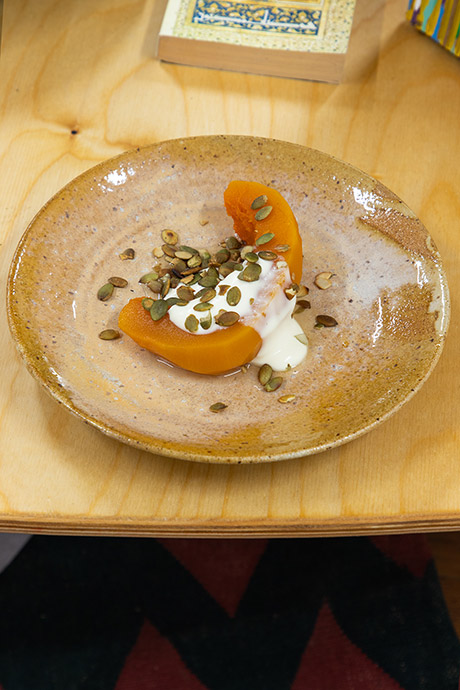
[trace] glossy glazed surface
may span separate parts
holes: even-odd
[[[11,330],[28,367],[54,397],[88,421],[118,439],[163,454],[211,462],[253,462],[289,458],[317,452],[352,439],[377,425],[400,407],[423,384],[439,357],[450,317],[447,288],[438,252],[422,224],[393,193],[365,174],[320,152],[282,142],[241,137],[199,137],[167,142],[125,154],[88,171],[68,185],[47,204],[30,225],[17,250],[10,273],[8,310]],[[309,286],[311,308],[298,317],[310,341],[306,362],[286,376],[282,389],[268,394],[258,386],[256,368],[222,377],[202,377],[172,367],[124,338],[108,343],[97,338],[103,328],[115,327],[119,310],[131,296],[144,294],[136,281],[153,266],[152,249],[160,243],[161,229],[175,228],[184,244],[211,246],[233,231],[223,206],[222,194],[229,181],[238,177],[271,185],[284,195],[296,215],[305,250],[303,283]],[[113,274],[128,278],[129,288],[116,290],[109,302],[97,301],[96,290]],[[327,291],[315,288],[314,277],[323,270],[333,272],[332,285]],[[339,321],[335,328],[314,329],[316,314],[327,314]],[[128,247],[136,248],[136,260],[122,262],[118,254]],[[208,407],[219,400],[229,405],[222,413],[212,414]],[[281,405],[277,397],[293,394],[295,401]]]

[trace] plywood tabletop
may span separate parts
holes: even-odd
[[[49,398],[26,370],[9,335],[4,304],[1,308],[0,451],[0,530],[75,534],[201,536],[283,536],[360,534],[453,529],[460,527],[459,351],[458,302],[460,283],[459,258],[460,62],[405,22],[406,0],[358,2],[343,84],[337,86],[168,65],[155,60],[155,42],[164,8],[163,0],[24,0],[17,2],[5,0],[0,71],[0,187],[1,283],[4,289],[14,249],[34,213],[63,185],[93,164],[131,148],[170,138],[203,134],[246,134],[281,139],[320,149],[363,169],[387,185],[413,209],[431,233],[442,255],[451,290],[452,322],[442,358],[422,390],[390,420],[358,440],[319,455],[271,464],[244,466],[203,465],[151,455],[112,440],[82,422]]]

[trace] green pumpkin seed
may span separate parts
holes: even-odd
[[[177,297],[169,297],[171,298],[167,298],[165,301],[167,305],[168,309],[173,306],[177,305],[181,300]]]
[[[255,210],[259,209],[267,204],[269,198],[265,195],[261,195],[254,199],[254,200],[251,205],[251,209]]]
[[[230,252],[227,248],[223,248],[217,252],[215,258],[215,259],[218,264],[222,264],[229,260],[230,256]]]
[[[148,312],[154,303],[154,300],[151,298],[145,297],[147,298],[143,298],[141,303],[144,309],[146,309]]]
[[[265,363],[260,368],[258,374],[258,379],[260,383],[264,386],[269,382],[272,377],[273,372],[272,368],[269,364]]]
[[[237,312],[229,311],[224,311],[216,315],[215,320],[217,324],[224,327],[228,327],[233,325],[239,320],[240,316]]]
[[[311,309],[311,303],[307,300],[297,300],[296,305],[293,311],[293,314],[296,314],[301,313],[307,309]]]
[[[99,333],[98,337],[103,340],[114,340],[120,338],[121,335],[120,332],[114,329],[105,329]]]
[[[229,261],[224,263],[220,266],[219,271],[222,277],[224,278],[226,277],[235,270],[235,266],[236,266],[235,262]]]
[[[144,284],[146,284],[150,282],[150,281],[157,280],[159,276],[157,272],[156,271],[152,271],[146,274],[145,274],[139,279],[139,283]]]
[[[201,286],[206,287],[214,287],[218,284],[219,280],[218,278],[213,276],[213,275],[206,274],[206,275],[199,279],[198,281]]]
[[[212,303],[208,302],[199,302],[198,304],[194,305],[193,309],[196,311],[200,312],[209,311],[213,307]]]
[[[216,297],[216,290],[213,288],[203,288],[203,289],[199,291],[200,292],[196,294],[196,298],[200,298],[200,302],[208,302]]]
[[[290,249],[290,245],[288,244],[279,244],[281,245],[276,245],[274,248],[275,251],[279,253],[283,253],[289,250]]]
[[[198,330],[199,322],[197,318],[192,314],[189,314],[185,320],[185,328],[190,332],[195,332]]]
[[[325,327],[333,327],[338,325],[338,323],[333,317],[326,315],[317,315],[316,318],[316,323],[321,325]]]
[[[241,290],[236,286],[233,287],[229,289],[226,295],[226,299],[227,303],[231,306],[235,306],[240,302],[241,298]]]
[[[157,321],[161,319],[165,315],[168,310],[168,305],[165,299],[159,299],[155,301],[150,310],[150,314],[153,321]]]
[[[178,241],[178,237],[177,233],[172,230],[168,229],[166,229],[162,231],[161,236],[163,240],[163,241],[169,245],[176,245]]]
[[[257,221],[261,221],[265,219],[269,216],[271,212],[273,207],[268,205],[261,208],[256,212],[255,216],[255,220]]]
[[[195,294],[193,290],[188,286],[181,286],[177,288],[177,296],[182,300],[189,302],[194,299],[195,299]]]
[[[202,263],[202,260],[199,254],[194,254],[187,262],[187,266],[190,268],[196,268],[201,267]]]
[[[228,290],[230,286],[226,284],[222,284],[222,282],[219,286],[219,295],[225,295]]]
[[[176,258],[186,261],[187,261],[193,257],[194,255],[191,251],[185,250],[177,250],[175,254]]]
[[[115,287],[120,288],[124,288],[128,285],[128,281],[126,279],[116,276],[112,276],[114,277],[109,278],[109,282]]]
[[[225,239],[225,246],[230,250],[238,249],[242,246],[240,241],[234,236],[230,236]]]
[[[260,264],[249,264],[240,274],[237,279],[247,282],[253,282],[258,280],[261,272],[261,268]]]
[[[267,232],[269,233],[265,233],[256,239],[255,243],[258,247],[269,242],[275,237],[274,233],[273,233]]]
[[[164,298],[167,294],[168,293],[171,286],[171,279],[169,274],[167,274],[161,278],[162,286],[160,293],[161,297]]]
[[[205,316],[200,319],[200,323],[201,327],[205,330],[208,330],[212,324],[212,316],[210,312],[208,312]]]
[[[112,296],[114,289],[114,285],[109,282],[105,284],[100,288],[99,289],[97,293],[97,298],[101,301],[106,301]]]
[[[276,390],[282,385],[283,381],[282,377],[274,377],[269,380],[267,384],[265,384],[265,390],[268,392],[272,392]]]
[[[266,250],[263,250],[258,253],[258,255],[262,260],[272,261],[278,258],[278,255],[274,252]]]
[[[147,287],[155,294],[160,294],[162,287],[162,283],[158,280],[152,280],[147,283]]]
[[[306,335],[304,334],[306,333],[302,333],[295,335],[295,337],[298,341],[304,345],[308,346],[308,340]]]
[[[187,265],[183,259],[177,257],[173,260],[172,264],[173,266],[173,270],[180,274],[187,270]]]
[[[173,246],[172,246],[168,244],[163,244],[161,248],[166,256],[171,258],[175,258],[176,252],[176,251]]]
[[[227,408],[229,406],[221,402],[216,402],[209,407],[209,410],[212,412],[217,413]]]
[[[135,252],[133,248],[128,248],[123,251],[123,252],[119,254],[119,258],[122,260],[133,260],[135,257]]]
[[[251,263],[255,263],[257,262],[259,257],[257,253],[253,252],[248,252],[245,256],[245,260]]]

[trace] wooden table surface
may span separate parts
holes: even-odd
[[[55,533],[123,535],[248,536],[342,535],[454,529],[460,527],[459,350],[458,316],[460,227],[460,62],[405,22],[406,0],[358,1],[343,83],[338,86],[160,64],[155,58],[156,37],[164,8],[164,0],[5,0],[0,72],[0,202],[1,282],[3,290],[14,249],[29,221],[49,197],[73,177],[102,160],[136,146],[188,135],[223,133],[271,137],[311,146],[350,162],[379,179],[405,200],[429,229],[443,257],[451,291],[453,320],[442,358],[424,388],[391,419],[367,435],[337,449],[303,459],[253,466],[210,466],[153,456],[109,439],[56,404],[30,376],[15,349],[7,327],[5,307],[1,306],[0,453],[0,530]]]

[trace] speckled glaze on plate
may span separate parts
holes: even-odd
[[[448,290],[438,252],[423,225],[399,198],[368,175],[323,153],[285,142],[245,137],[208,136],[168,141],[127,153],[92,168],[67,185],[44,206],[27,229],[13,258],[8,287],[8,314],[11,331],[29,370],[58,401],[111,437],[156,453],[205,462],[240,463],[280,460],[319,452],[353,439],[376,426],[403,405],[430,375],[441,353],[449,318]],[[105,328],[116,327],[119,310],[130,297],[144,293],[137,280],[156,263],[151,253],[165,227],[177,230],[182,243],[211,248],[232,232],[232,223],[223,206],[223,192],[231,179],[255,180],[275,187],[285,196],[297,217],[304,246],[304,283],[310,287],[311,308],[298,317],[309,339],[309,353],[303,364],[286,375],[283,388],[272,394],[259,389],[256,367],[219,377],[198,376],[173,367],[140,348],[126,336],[116,341],[102,341],[97,334]],[[112,275],[124,276],[130,282],[107,302],[97,300],[96,291]],[[314,276],[323,271],[333,272],[332,287],[323,291],[314,286]],[[336,328],[314,329],[316,314],[329,314],[339,322]],[[121,261],[118,254],[130,246],[137,252],[134,261]],[[217,415],[208,409],[215,401],[227,402],[228,408]],[[283,405],[277,398],[289,392],[296,396],[294,401]]]

